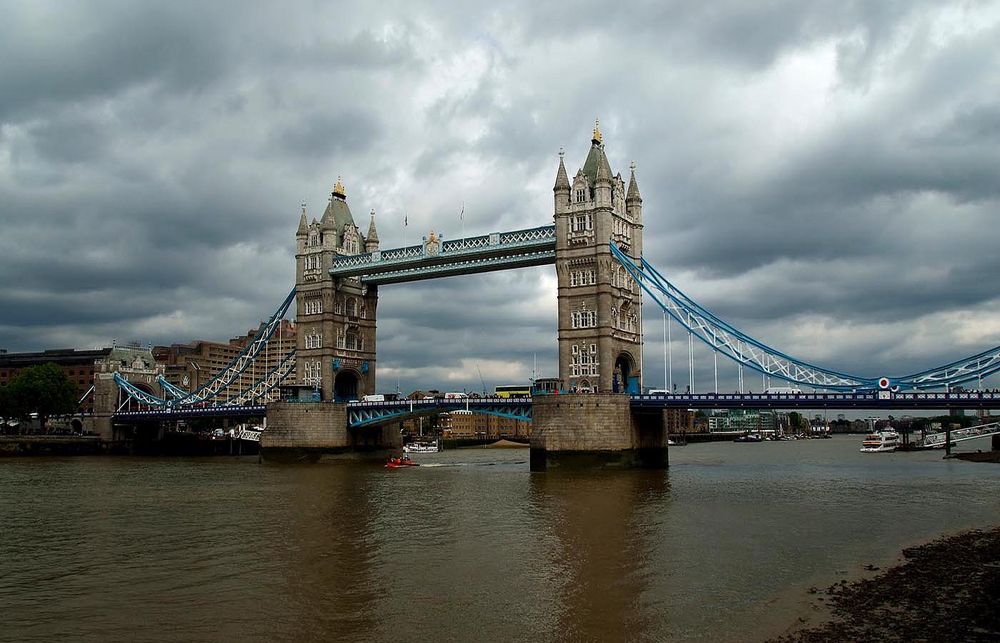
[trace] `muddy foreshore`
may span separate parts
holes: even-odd
[[[831,615],[827,622],[770,640],[779,643],[799,643],[857,641],[926,641],[943,642],[1000,641],[1000,555],[1000,526],[986,531],[969,531],[903,550],[904,562],[873,577],[850,582],[842,581],[824,590],[816,590],[815,600],[827,606]]]

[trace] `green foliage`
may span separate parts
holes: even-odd
[[[790,426],[792,430],[797,430],[804,427],[805,424],[803,416],[797,412],[793,411],[789,413],[789,420]]]
[[[69,379],[57,365],[50,363],[39,366],[34,366],[23,369],[15,376],[3,390],[1,407],[5,416],[23,419],[27,418],[33,413],[37,413],[43,429],[48,416],[73,413],[77,410],[79,395],[76,385]]]

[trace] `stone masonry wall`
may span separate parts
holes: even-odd
[[[662,413],[637,416],[632,414],[628,396],[623,394],[562,394],[533,397],[532,407],[533,427],[531,443],[531,470],[544,470],[553,464],[566,465],[663,468],[667,466],[666,435]]]
[[[628,396],[617,394],[565,394],[534,397],[532,403],[533,430],[532,435],[532,445],[550,451],[593,451],[633,449],[639,447],[633,428]]]
[[[333,451],[346,450],[351,446],[350,437],[347,428],[347,405],[324,402],[305,403],[301,402],[277,402],[267,405],[267,429],[261,434],[261,450],[293,449]]]

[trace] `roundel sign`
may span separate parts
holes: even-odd
[[[881,377],[878,381],[878,385],[880,389],[886,390],[890,388],[890,384],[891,384],[890,380],[886,377]]]

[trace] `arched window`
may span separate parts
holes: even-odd
[[[357,317],[357,302],[355,298],[351,297],[346,300],[346,314],[350,317]]]

